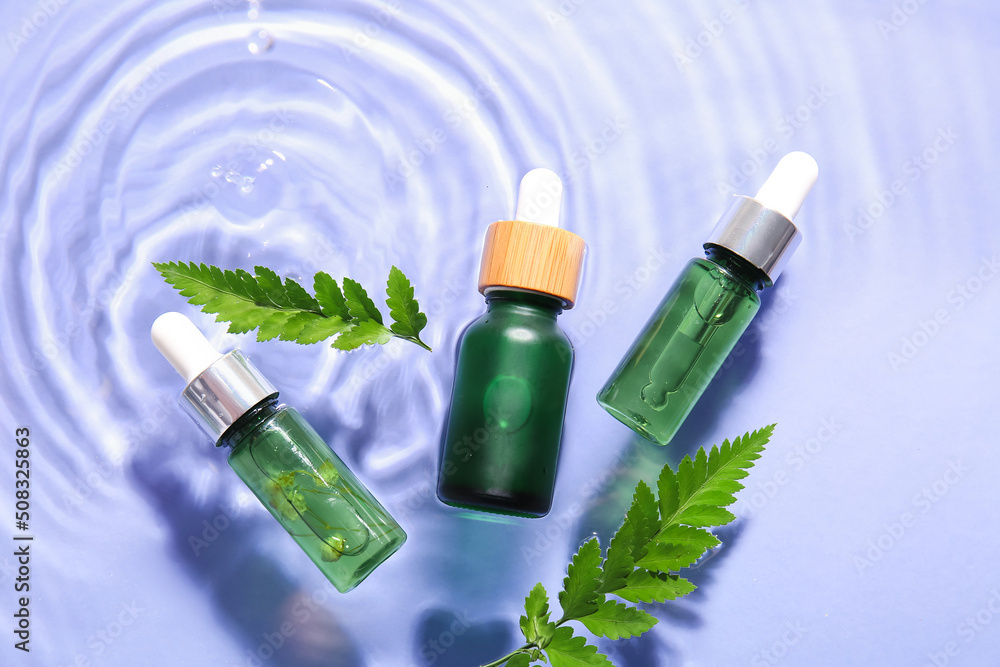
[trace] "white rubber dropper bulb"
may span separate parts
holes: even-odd
[[[520,183],[514,220],[530,222],[558,227],[560,218],[561,206],[563,191],[563,186],[559,176],[547,168],[536,168],[526,173]]]
[[[160,352],[188,384],[210,366],[223,356],[209,342],[198,328],[185,316],[176,312],[168,312],[159,316],[154,322],[151,328],[151,340]]]
[[[781,159],[754,198],[761,204],[782,214],[790,220],[794,219],[818,177],[819,171],[817,163],[809,154],[797,151],[786,154]]]

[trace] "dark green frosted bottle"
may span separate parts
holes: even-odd
[[[805,153],[795,152],[785,155],[754,198],[736,196],[705,244],[706,258],[691,260],[659,305],[596,398],[608,412],[641,435],[659,444],[667,444],[674,436],[761,306],[757,292],[772,285],[802,238],[792,221],[819,174],[815,161]]]
[[[218,446],[229,448],[229,465],[336,588],[343,593],[352,589],[406,542],[405,532],[297,411],[278,403],[278,392],[237,349],[223,355],[217,352],[187,318],[178,313],[166,313],[153,322],[152,341],[188,383],[181,395],[180,405]]]
[[[545,516],[551,506],[564,418],[574,356],[571,342],[555,321],[563,309],[574,306],[585,247],[583,239],[557,226],[562,188],[557,176],[546,169],[530,171],[521,182],[516,220],[496,222],[488,227],[478,287],[486,297],[487,311],[464,331],[460,339],[451,405],[443,437],[437,494],[443,502],[458,507],[524,517]]]
[[[444,502],[456,506],[526,516],[543,516],[550,508],[573,358],[572,344],[555,322],[564,304],[552,296],[499,289],[486,295],[487,312],[468,327],[461,338],[452,401],[444,444],[438,495]]]

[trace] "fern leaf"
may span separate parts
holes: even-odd
[[[606,656],[597,652],[597,648],[587,643],[585,639],[574,635],[571,628],[566,625],[557,629],[552,640],[545,650],[553,667],[614,667]]]
[[[684,524],[695,526],[723,525],[733,519],[733,515],[722,508],[735,502],[734,493],[744,487],[738,480],[747,476],[748,470],[760,456],[773,431],[773,424],[738,438],[731,443],[727,439],[721,447],[713,446],[707,456],[702,448],[694,460],[686,456],[679,466],[676,474],[665,465],[658,481],[660,517],[662,528]]]
[[[633,603],[646,602],[663,602],[684,596],[695,590],[695,586],[689,581],[674,574],[656,573],[643,569],[637,569],[629,577],[626,587],[616,592],[615,595]]]
[[[347,322],[352,319],[340,288],[335,280],[325,272],[317,272],[314,277],[314,289],[317,301],[320,305],[322,313],[328,317],[338,317]]]
[[[387,298],[386,302],[390,309],[390,315],[394,321],[391,328],[398,335],[417,337],[419,333],[426,325],[426,315],[420,312],[418,302],[414,297],[414,290],[409,280],[397,267],[392,265],[387,283]]]
[[[392,332],[382,324],[373,320],[363,320],[351,326],[349,330],[342,332],[332,344],[334,348],[347,351],[355,349],[363,345],[376,344],[384,344],[392,338]]]
[[[646,612],[634,607],[630,607],[622,603],[609,600],[601,603],[594,613],[580,619],[584,626],[594,635],[606,637],[613,640],[641,635],[650,629],[657,623],[657,619]]]
[[[559,594],[558,598],[563,611],[563,619],[575,619],[594,612],[599,598],[598,589],[600,585],[602,556],[599,542],[594,538],[584,543],[573,557],[567,571],[567,576],[564,580],[564,589]]]
[[[383,323],[382,315],[364,289],[358,282],[348,278],[344,278],[343,283],[343,291],[349,313],[353,319],[361,321],[364,320],[373,320],[379,324]]]

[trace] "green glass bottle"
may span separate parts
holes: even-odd
[[[496,290],[486,296],[487,312],[468,327],[461,338],[452,403],[445,439],[438,496],[445,502],[455,506],[526,516],[543,516],[550,507],[574,351],[568,338],[556,324],[556,316],[562,312],[563,303],[554,297],[526,292]]]
[[[598,396],[599,403],[615,417],[652,441],[665,444],[673,437],[760,307],[757,290],[763,288],[763,273],[721,249],[710,248],[705,259],[692,259],[678,278]]]
[[[406,534],[297,410],[279,404],[275,395],[254,407],[229,428],[217,444],[231,448],[228,459],[232,468],[339,591],[346,592],[352,589],[405,542]]]
[[[486,296],[487,311],[464,331],[460,339],[452,401],[443,438],[437,495],[443,502],[458,507],[524,517],[544,516],[551,508],[562,429],[574,355],[569,339],[556,323],[557,316],[575,303],[585,246],[581,238],[557,227],[562,187],[555,173],[538,168],[524,176],[519,193],[516,220],[496,222],[488,227],[478,288]]]
[[[177,313],[165,313],[153,323],[153,342],[189,383],[181,396],[181,405],[220,447],[230,448],[228,459],[231,467],[337,589],[347,593],[406,542],[404,531],[296,410],[278,403],[278,392],[238,350],[220,356],[188,319]]]
[[[758,291],[771,286],[802,238],[792,221],[818,176],[816,162],[805,153],[795,152],[784,156],[755,198],[737,196],[705,244],[706,258],[690,260],[596,398],[607,411],[641,435],[659,444],[669,443],[760,308]]]

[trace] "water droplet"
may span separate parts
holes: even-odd
[[[258,0],[249,0],[248,5],[248,18],[251,20],[256,20],[259,16],[259,12],[260,4]]]
[[[274,173],[274,167],[262,173],[256,173],[254,165],[240,164],[225,172],[224,179],[226,184],[212,201],[217,211],[231,221],[239,224],[257,221],[276,206],[282,195],[282,180],[279,174]]]
[[[600,545],[600,537],[596,532],[592,532],[583,539],[580,542],[578,546],[581,547],[586,543],[593,539],[597,540],[599,547]]]
[[[211,171],[211,176],[214,178],[218,178],[224,173],[224,169],[222,165],[215,165]]]
[[[271,49],[274,45],[275,41],[268,31],[262,29],[252,34],[248,44],[248,48],[251,54],[257,55],[265,52]]]

